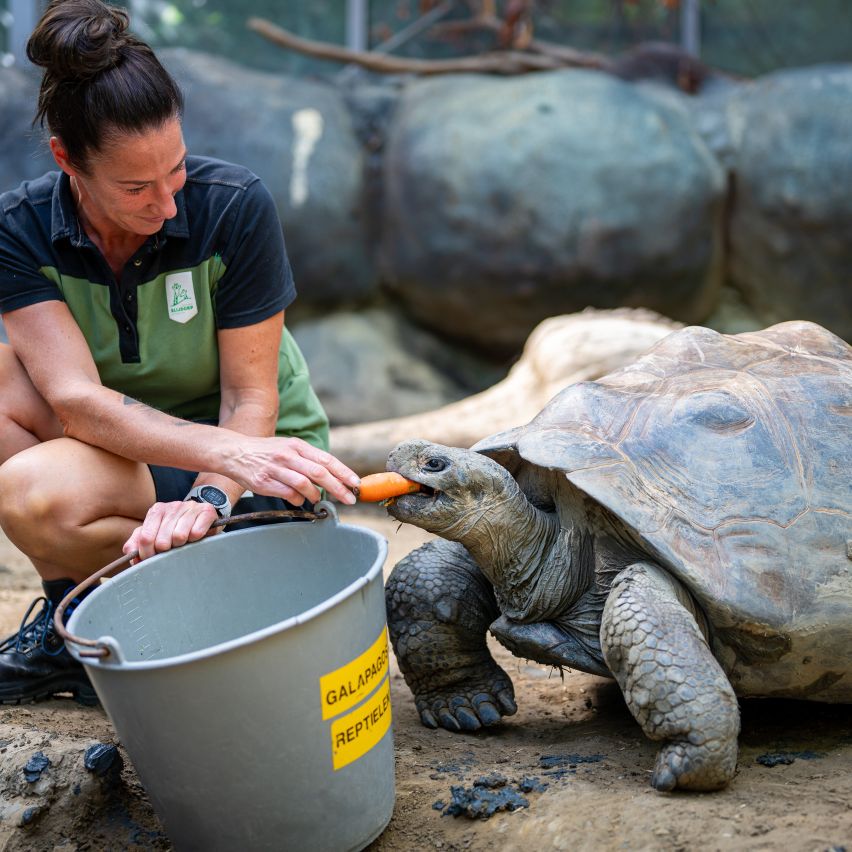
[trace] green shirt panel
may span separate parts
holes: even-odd
[[[136,327],[139,338],[139,363],[122,363],[115,319],[110,308],[110,288],[59,273],[55,268],[42,267],[41,272],[58,286],[74,318],[86,339],[103,384],[111,389],[181,418],[218,420],[221,399],[219,381],[219,353],[214,301],[216,283],[225,269],[219,257],[213,257],[189,270],[172,270],[136,287],[137,313]],[[279,348],[278,388],[279,392],[279,415],[276,434],[299,437],[318,447],[328,450],[328,419],[311,386],[307,365],[294,339],[285,326]],[[183,324],[169,317],[169,304],[175,274],[191,272],[197,314]]]

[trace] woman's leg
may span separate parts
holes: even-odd
[[[31,447],[16,454],[0,467],[0,524],[11,542],[28,556],[44,580],[66,579],[78,582],[121,555],[122,546],[156,499],[153,479],[147,465],[131,461],[70,438],[57,438]]]
[[[44,580],[67,579],[77,582],[122,554],[121,546],[155,500],[154,484],[148,467],[64,436],[60,422],[33,385],[11,346],[0,343],[0,523],[10,540],[29,557]]]
[[[57,605],[73,586],[100,567],[120,556],[122,545],[156,498],[149,468],[63,436],[61,424],[37,391],[10,347],[0,344],[0,465],[0,524],[12,542],[29,557],[42,577],[44,596],[30,607],[19,630],[0,643],[0,704],[16,704],[70,692],[81,703],[93,703],[97,699],[82,665],[74,660],[53,628],[52,617]]]

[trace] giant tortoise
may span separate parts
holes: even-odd
[[[527,425],[485,438],[468,451],[415,440],[396,446],[386,467],[422,484],[421,492],[400,497],[388,507],[393,516],[442,536],[408,555],[394,569],[386,587],[390,632],[400,665],[425,725],[465,731],[492,724],[516,710],[511,680],[490,656],[485,639],[487,630],[518,657],[616,678],[631,712],[649,738],[663,742],[651,780],[657,790],[720,788],[735,774],[739,725],[738,696],[773,696],[852,703],[852,347],[824,329],[808,322],[788,322],[757,332],[729,336],[695,326],[670,334],[633,364],[603,378],[568,386]]]

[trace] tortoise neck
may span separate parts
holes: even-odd
[[[562,533],[557,515],[540,510],[528,500],[512,477],[507,475],[504,489],[488,503],[484,510],[473,519],[468,516],[466,528],[457,529],[450,535],[466,547],[495,588],[499,599],[502,591],[511,590],[511,597],[522,595],[535,584],[544,567],[549,564],[556,544]]]
[[[512,620],[526,622],[559,618],[594,586],[594,540],[581,524],[567,524],[557,513],[540,510],[528,500],[512,477],[508,476],[500,498],[488,502],[487,510],[477,514],[475,523],[468,517],[468,527],[449,536],[464,544],[493,586],[501,611]]]

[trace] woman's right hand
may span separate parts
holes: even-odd
[[[206,536],[211,526],[219,518],[215,509],[211,504],[188,501],[158,502],[150,507],[142,524],[135,529],[122,548],[125,555],[138,551],[137,561],[141,561],[154,555],[202,538]]]
[[[357,502],[352,490],[359,485],[360,479],[354,472],[331,454],[315,447],[300,438],[290,437],[252,437],[240,435],[237,443],[238,449],[236,454],[227,459],[222,473],[240,483],[249,490],[259,495],[280,497],[297,506],[307,501],[314,503],[322,499],[321,488],[330,496],[345,504],[351,505]]]

